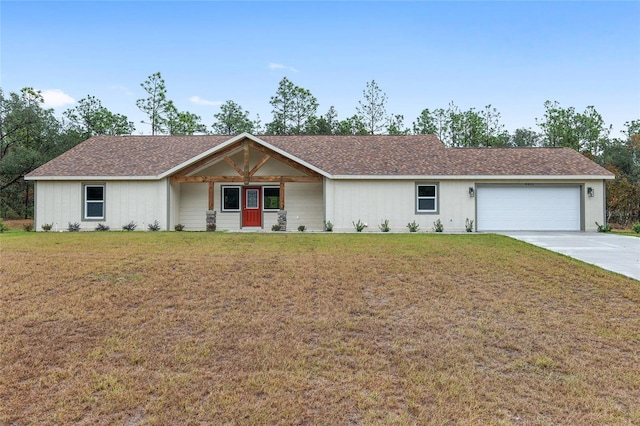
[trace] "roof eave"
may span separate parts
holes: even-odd
[[[131,180],[160,180],[163,178],[159,176],[25,176],[24,179],[26,180],[39,181],[98,181]]]
[[[427,179],[438,180],[603,180],[611,180],[616,177],[612,175],[333,175],[330,179],[339,180],[423,180]]]

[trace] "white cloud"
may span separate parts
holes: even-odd
[[[74,98],[59,89],[51,89],[49,90],[43,90],[41,93],[44,100],[43,106],[47,108],[56,108],[75,103],[76,101]]]
[[[298,71],[296,68],[282,64],[276,63],[270,63],[269,62],[268,67],[270,70],[289,70],[297,73]]]
[[[206,105],[217,106],[222,104],[224,102],[218,101],[211,101],[201,98],[198,96],[191,96],[189,99],[192,103],[200,105]]]

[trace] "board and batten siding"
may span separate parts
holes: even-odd
[[[333,222],[335,232],[356,232],[352,223],[360,220],[369,226],[362,232],[377,232],[379,223],[388,219],[392,232],[408,232],[407,224],[415,220],[420,226],[420,231],[432,232],[434,221],[441,220],[445,232],[464,232],[467,219],[474,221],[474,231],[476,222],[477,185],[512,185],[516,186],[533,185],[572,185],[581,188],[581,211],[585,231],[597,231],[596,221],[601,224],[605,223],[604,201],[606,196],[606,186],[604,180],[573,180],[551,179],[515,180],[496,179],[452,180],[427,179],[419,180],[341,180],[325,180],[325,220]],[[416,184],[433,183],[438,184],[438,211],[434,213],[416,213]],[[594,189],[594,197],[589,197],[586,190],[590,187]],[[475,197],[469,196],[469,188],[474,188]]]
[[[464,231],[466,218],[474,219],[474,201],[468,194],[468,188],[474,184],[469,181],[442,181],[427,179],[417,180],[327,180],[325,184],[326,210],[326,220],[334,223],[334,230],[340,232],[355,231],[353,223],[359,220],[369,225],[363,232],[379,232],[378,226],[387,219],[392,232],[408,232],[407,224],[415,220],[420,226],[420,231],[431,231],[436,220],[440,219],[446,231]],[[438,210],[434,213],[416,213],[416,184],[438,184]]]
[[[79,223],[82,230],[94,230],[98,222],[108,225],[113,230],[120,230],[122,226],[132,221],[137,222],[137,230],[146,230],[148,225],[157,220],[163,230],[167,230],[167,180],[151,181],[98,181],[82,180],[84,181],[38,181],[36,193],[36,230],[40,230],[43,224],[53,224],[52,230],[57,231],[67,229],[69,223]],[[105,220],[83,220],[82,216],[83,206],[83,185],[89,183],[100,183],[105,184]]]
[[[322,182],[314,183],[309,183],[298,182],[294,183],[285,183],[285,209],[287,212],[287,231],[293,231],[297,230],[298,226],[303,225],[309,230],[320,231],[324,228],[323,186]],[[272,223],[265,223],[265,228],[270,228],[272,224],[275,224],[276,218],[274,218]],[[265,219],[269,218],[265,214]]]

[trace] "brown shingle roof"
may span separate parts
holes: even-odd
[[[542,175],[561,176],[578,175],[613,176],[609,172],[584,156],[568,148],[446,148],[434,135],[407,135],[403,136],[257,136],[263,141],[333,176],[464,176],[468,175],[509,176],[535,176]],[[30,173],[28,177],[67,176],[99,177],[158,176],[231,139],[227,136],[102,136],[89,139]]]

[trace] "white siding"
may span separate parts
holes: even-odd
[[[408,232],[407,224],[415,220],[420,226],[420,231],[431,231],[436,220],[440,219],[446,231],[462,232],[465,228],[465,219],[474,219],[474,204],[468,193],[469,181],[407,180],[373,180],[369,181],[343,180],[327,181],[326,188],[326,198],[327,208],[326,219],[334,223],[334,230],[345,232],[355,231],[353,223],[359,220],[369,225],[364,232],[379,232],[378,227],[384,220],[388,220],[392,232]],[[438,211],[434,213],[416,213],[416,185],[420,183],[438,183]]]
[[[208,208],[208,183],[181,183],[180,186],[179,212],[177,222],[185,226],[185,230],[198,231],[206,230],[206,212]]]
[[[293,231],[297,230],[298,226],[303,225],[309,230],[323,230],[324,211],[323,204],[323,185],[320,183],[285,183],[285,209],[287,212],[287,231]],[[265,223],[265,228],[270,229],[271,225],[275,223],[277,219],[275,215],[271,214],[265,214],[265,221],[273,216],[272,223]]]
[[[605,209],[606,183],[602,180],[585,181],[582,190],[582,196],[584,200],[584,225],[585,231],[592,232],[597,231],[596,221],[601,225],[605,223]],[[594,189],[594,196],[590,198],[587,194],[587,188],[590,187]]]
[[[120,230],[123,225],[132,221],[136,222],[139,230],[146,230],[148,225],[156,220],[160,223],[162,229],[167,230],[167,184],[165,179],[158,181],[115,181],[99,182],[105,184],[105,219],[100,221],[88,221],[82,220],[82,184],[87,183],[97,183],[90,181],[38,181],[36,198],[36,229],[40,230],[43,223],[53,223],[53,230],[66,230],[69,222],[81,224],[81,230],[93,230],[98,223],[105,223],[113,230]]]
[[[362,221],[369,225],[364,232],[378,232],[378,226],[383,220],[388,219],[392,232],[408,232],[406,225],[414,220],[420,225],[420,231],[432,231],[434,222],[439,219],[443,222],[445,232],[464,232],[466,219],[474,220],[474,228],[477,223],[476,212],[476,197],[469,197],[469,187],[477,191],[476,185],[485,184],[519,184],[530,183],[548,185],[558,184],[582,186],[581,196],[583,201],[584,226],[586,231],[596,231],[595,222],[604,223],[604,207],[605,185],[602,180],[583,181],[557,180],[541,180],[527,181],[490,179],[482,180],[433,180],[325,180],[325,219],[334,223],[334,230],[338,232],[355,232],[352,222]],[[438,183],[438,213],[416,213],[416,202],[415,187],[416,183]],[[587,197],[586,187],[593,187],[595,192],[594,197]]]

